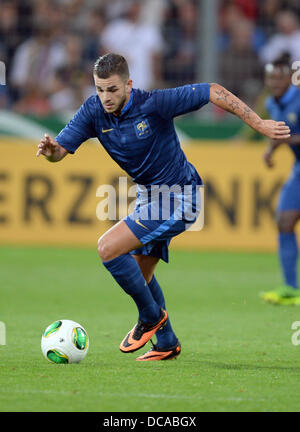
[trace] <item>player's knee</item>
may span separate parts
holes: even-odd
[[[115,258],[111,247],[109,243],[104,237],[100,237],[98,241],[98,245],[97,250],[98,248],[98,253],[102,261],[105,262]]]
[[[279,232],[284,233],[293,232],[295,224],[294,221],[294,219],[289,217],[288,215],[279,214],[276,219],[277,225]]]

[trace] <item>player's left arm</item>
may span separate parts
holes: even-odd
[[[300,145],[300,134],[294,134],[288,139],[271,139],[268,146],[265,151],[263,155],[263,159],[266,164],[268,168],[272,168],[274,166],[273,157],[274,153],[278,148],[280,146],[284,144],[295,145]]]
[[[278,139],[285,140],[290,138],[290,128],[282,121],[278,122],[273,120],[263,120],[243,102],[229,91],[217,83],[212,83],[210,86],[210,101],[219,107],[235,115],[241,119],[252,128],[262,134],[272,139]]]
[[[278,140],[280,139],[275,140],[271,139],[268,146],[265,151],[263,155],[263,159],[265,163],[268,168],[272,168],[274,165],[273,157],[274,153],[278,148],[280,146],[285,143],[286,143],[287,140]]]

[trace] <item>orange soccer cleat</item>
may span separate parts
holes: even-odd
[[[181,352],[181,346],[179,341],[177,341],[177,344],[172,347],[168,348],[159,348],[155,345],[153,345],[151,349],[143,355],[137,358],[136,360],[139,361],[150,361],[163,360],[167,360],[176,359],[176,358]]]
[[[120,350],[125,353],[133,352],[139,349],[145,345],[151,338],[155,334],[157,330],[164,326],[167,320],[168,316],[167,312],[161,308],[161,315],[158,321],[153,324],[144,322],[139,319],[137,324],[133,328],[126,336],[123,340],[120,345]]]

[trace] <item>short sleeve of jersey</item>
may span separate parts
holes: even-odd
[[[165,119],[171,118],[190,112],[200,109],[209,102],[210,94],[210,85],[207,83],[203,83],[199,84],[192,84],[170,89],[158,90],[154,90],[152,93],[153,101],[157,112]]]
[[[81,144],[88,139],[96,136],[96,133],[94,129],[94,121],[92,115],[91,116],[92,100],[93,96],[84,102],[74,116],[61,132],[56,136],[55,140],[70,153],[74,153]]]

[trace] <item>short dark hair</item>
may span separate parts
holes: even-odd
[[[272,63],[274,67],[291,67],[291,54],[288,52],[284,52],[281,56],[275,59]]]
[[[284,74],[288,74],[291,73],[291,57],[290,53],[286,52],[285,51],[282,55],[277,58],[271,63],[265,65],[265,71],[268,73],[272,72],[274,69],[279,68]]]
[[[93,71],[96,76],[103,79],[109,78],[110,76],[115,74],[118,75],[124,79],[129,79],[129,70],[127,62],[125,58],[121,55],[113,53],[108,53],[98,58],[94,65]]]

